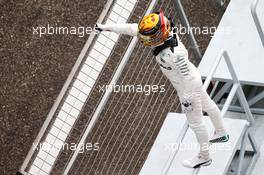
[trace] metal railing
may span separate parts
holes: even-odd
[[[212,79],[215,72],[216,72],[217,68],[221,61],[223,57],[224,58],[232,79],[233,81],[233,85],[232,87],[221,111],[221,116],[223,117],[226,113],[236,93],[237,93],[239,101],[243,108],[246,114],[247,120],[249,123],[249,127],[253,125],[255,122],[254,118],[250,110],[249,105],[243,91],[242,87],[238,78],[236,74],[229,55],[228,54],[226,50],[221,50],[218,55],[216,60],[215,60],[214,64],[209,73],[204,83],[204,88],[207,89]],[[244,157],[245,151],[246,139],[248,136],[251,145],[255,154],[254,155],[247,169],[247,174],[248,174],[252,171],[253,167],[259,156],[259,153],[257,145],[254,139],[248,129],[245,132],[241,141],[240,151],[238,164],[236,173],[237,175],[241,175],[242,165]]]
[[[255,121],[251,112],[247,101],[238,78],[236,74],[233,66],[229,56],[226,50],[221,50],[218,55],[203,85],[203,89],[207,89],[210,83],[213,78],[214,73],[216,72],[217,68],[221,61],[223,57],[224,58],[230,73],[233,80],[233,84],[232,88],[224,105],[224,106],[221,111],[221,116],[223,117],[226,113],[230,105],[233,98],[236,93],[238,94],[238,98],[245,111],[249,125],[250,126],[252,126],[255,122]],[[245,139],[248,137],[255,153],[256,153],[252,160],[250,164],[247,172],[250,172],[259,155],[257,145],[254,139],[250,134],[247,129],[245,133],[241,142],[241,151],[240,149],[241,154],[239,154],[239,161],[237,171],[237,175],[241,175],[240,174],[242,167],[242,161],[244,157],[245,149]],[[165,175],[167,174],[172,163],[178,151],[178,149],[176,149],[172,154],[168,162],[169,162],[165,167],[163,170],[162,174]],[[176,142],[178,142],[182,141],[186,134],[188,130],[189,126],[188,127],[188,122],[186,121],[179,137]],[[199,172],[199,170],[195,170],[193,173],[197,175]]]
[[[248,137],[254,153],[253,157],[247,168],[246,174],[250,174],[259,156],[259,154],[258,147],[256,142],[252,136],[249,130],[249,127],[253,125],[255,122],[254,118],[249,107],[249,105],[243,91],[242,87],[238,78],[236,74],[229,55],[228,54],[226,50],[221,50],[218,55],[211,70],[204,83],[204,88],[207,89],[212,79],[215,72],[216,72],[217,68],[221,61],[223,57],[225,61],[232,78],[233,82],[233,86],[232,87],[221,111],[221,116],[223,117],[226,113],[230,105],[235,94],[237,93],[239,101],[243,108],[246,114],[247,120],[249,122],[249,126],[245,132],[241,140],[239,159],[237,168],[236,175],[241,175],[243,161],[245,153],[246,147],[246,138]]]
[[[260,1],[258,0],[254,0],[252,4],[251,5],[251,13],[255,23],[258,33],[262,43],[263,48],[264,46],[264,34],[263,29],[260,22],[259,18],[257,14],[257,5],[258,5]]]
[[[193,49],[195,54],[196,58],[201,59],[202,57],[201,51],[200,50],[193,33],[191,29],[191,27],[188,20],[182,5],[181,2],[181,0],[175,0],[175,6],[177,11],[179,15],[180,21],[182,22],[183,26],[187,28],[188,32],[188,38]]]
[[[231,90],[221,111],[221,116],[223,117],[228,109],[234,96],[236,93],[237,91],[238,97],[238,98],[245,111],[247,118],[247,119],[250,124],[254,124],[254,118],[251,112],[247,101],[240,83],[236,74],[233,66],[229,56],[226,50],[221,50],[218,55],[216,60],[215,60],[214,64],[209,73],[204,83],[204,88],[207,89],[212,79],[215,72],[216,72],[217,68],[221,61],[223,57],[225,61],[232,78],[233,82],[233,85]]]

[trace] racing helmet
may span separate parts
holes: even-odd
[[[162,11],[158,13],[152,13],[143,17],[139,23],[138,26],[138,33],[141,43],[146,46],[150,46],[154,47],[159,45],[163,43],[163,42],[167,40],[170,34],[171,28],[170,22],[167,17],[165,17]]]

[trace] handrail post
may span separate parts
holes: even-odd
[[[207,89],[214,74],[216,70],[218,65],[219,65],[220,61],[222,58],[222,57],[224,50],[221,50],[218,55],[216,59],[212,68],[211,68],[209,73],[205,81],[203,86],[205,90],[206,89]]]
[[[232,88],[227,98],[223,107],[221,111],[221,117],[225,117],[224,116],[226,113],[231,103],[234,96],[235,96],[236,92],[240,85],[237,83],[235,83]]]
[[[186,27],[188,31],[188,38],[195,52],[194,52],[196,57],[200,59],[202,58],[202,55],[200,50],[193,33],[190,26],[189,22],[185,13],[183,7],[181,3],[181,0],[175,0],[175,3],[176,9],[178,13],[182,23],[183,23],[184,27]]]
[[[248,122],[249,120],[250,125],[253,125],[255,120],[250,110],[247,100],[245,96],[239,80],[236,74],[229,55],[228,55],[227,51],[222,49],[219,53],[204,83],[203,88],[206,89],[207,89],[213,76],[217,69],[218,65],[223,57],[226,63],[232,79],[234,84],[224,105],[221,112],[221,116],[225,116],[224,115],[228,109],[234,96],[236,93],[237,91],[238,98],[245,111],[247,118]]]
[[[234,83],[239,85],[237,89],[237,92],[238,98],[245,111],[247,118],[247,119],[250,123],[250,125],[254,124],[255,121],[253,116],[250,110],[247,100],[245,96],[242,88],[238,78],[235,72],[235,70],[232,64],[230,57],[227,52],[228,51],[224,50],[223,53],[224,58],[226,63],[228,67],[228,69],[230,73]]]
[[[240,83],[237,76],[235,72],[235,70],[232,64],[230,57],[225,49],[223,52],[223,56],[227,65],[229,71],[231,75],[232,80],[233,78],[234,83],[236,83],[240,84]]]

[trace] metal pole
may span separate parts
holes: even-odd
[[[234,84],[228,96],[228,98],[227,98],[225,103],[221,111],[221,115],[223,118],[225,114],[229,107],[236,92],[239,86],[239,84],[235,83],[237,84]]]
[[[217,0],[217,4],[219,4],[222,8],[224,5],[224,1],[222,0]]]
[[[214,97],[213,99],[216,103],[220,101],[221,97],[226,93],[227,93],[230,88],[231,87],[233,83],[231,82],[226,82],[224,86],[220,89]]]
[[[238,164],[236,175],[241,175],[242,165],[244,157],[245,152],[246,140],[248,133],[248,129],[247,129],[244,134],[242,138],[241,143],[239,155],[239,159]]]
[[[240,102],[240,103],[243,107],[247,115],[246,116],[248,117],[248,121],[249,121],[251,125],[254,124],[255,121],[253,116],[248,105],[246,98],[241,87],[242,86],[239,86],[238,91],[238,98]]]
[[[218,55],[216,60],[215,60],[214,64],[211,69],[204,83],[204,86],[203,84],[204,89],[207,89],[214,74],[217,68],[217,67],[219,64],[222,57],[223,51],[220,51]]]
[[[251,134],[251,132],[249,132],[248,135],[249,140],[252,147],[255,153],[258,153],[259,149],[258,151],[258,148],[257,144],[254,138]]]
[[[223,55],[225,59],[227,65],[232,78],[234,81],[234,83],[238,83],[239,85],[237,90],[238,94],[238,98],[246,113],[247,118],[250,123],[250,125],[254,124],[254,118],[250,110],[247,100],[245,96],[242,88],[239,81],[237,76],[235,72],[235,70],[233,66],[229,56],[226,50],[224,50]]]
[[[251,175],[251,173],[260,155],[258,146],[254,138],[254,137],[251,136],[251,132],[249,130],[248,135],[248,137],[251,145],[254,151],[254,155],[249,165],[248,166],[247,170],[245,174],[246,175]]]
[[[188,20],[182,5],[181,2],[181,0],[175,0],[175,3],[176,9],[179,15],[180,19],[183,24],[183,25],[188,31],[188,38],[191,44],[192,48],[194,48],[194,52],[196,57],[200,59],[202,58],[202,54],[201,54],[200,50],[193,33],[192,31]]]
[[[220,82],[218,81],[216,81],[211,92],[210,91],[209,97],[210,95],[211,99],[214,94]]]
[[[258,94],[254,97],[249,100],[248,102],[249,106],[252,106],[253,105],[262,99],[264,99],[264,91],[262,91],[262,92]]]
[[[244,113],[245,112],[243,107],[231,105],[230,104],[229,109],[231,111]],[[251,112],[255,114],[258,114],[263,115],[264,113],[264,109],[260,108],[250,108]],[[218,104],[216,105],[220,108],[223,108],[224,105],[222,104]],[[237,97],[236,95],[235,97]]]
[[[239,83],[240,85],[240,83],[237,76],[235,72],[235,70],[233,66],[230,58],[226,50],[224,50],[223,53],[223,55],[225,59],[227,65],[232,78],[234,82],[235,83]]]

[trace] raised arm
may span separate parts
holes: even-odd
[[[97,30],[102,31],[110,31],[114,32],[118,34],[124,34],[132,36],[137,36],[138,32],[138,24],[134,23],[130,24],[96,24]]]

